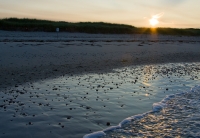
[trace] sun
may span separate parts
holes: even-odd
[[[155,25],[159,24],[159,22],[157,18],[156,17],[152,17],[149,21],[150,25],[153,26],[157,26]]]
[[[163,11],[162,13],[156,14],[151,17],[151,19],[149,19],[149,22],[152,27],[154,27],[158,25],[160,23],[158,19],[162,17],[164,15]]]

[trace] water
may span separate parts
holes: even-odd
[[[130,138],[149,137],[147,138],[162,137],[170,138],[177,137],[199,137],[200,133],[199,131],[200,127],[200,116],[199,118],[200,110],[200,102],[199,98],[200,92],[200,86],[194,86],[191,90],[183,89],[182,92],[180,88],[179,92],[181,93],[171,94],[167,96],[160,102],[154,103],[151,110],[142,114],[135,115],[127,118],[120,122],[118,125],[107,128],[102,131],[95,132],[91,134],[85,135],[84,138],[94,138],[98,137],[105,138]],[[185,66],[175,66],[172,70],[179,73],[173,76],[178,76],[178,78],[182,78],[178,75],[183,74],[181,75],[191,74],[186,71],[191,67],[191,64]],[[168,67],[164,71],[162,67],[162,72],[170,78],[172,74],[170,72]],[[189,79],[193,80],[198,79],[198,75],[194,75]],[[183,86],[185,86],[184,81],[185,83],[189,80],[183,80],[178,82],[183,82]],[[186,66],[190,67],[187,70],[186,67]],[[173,77],[174,80],[177,77]],[[167,87],[166,90],[170,90]],[[185,68],[184,70],[183,72],[183,68]]]
[[[125,118],[139,114],[142,114],[152,109],[152,104],[161,101],[165,96],[185,91],[189,91],[194,86],[199,84],[200,72],[200,63],[171,63],[167,64],[145,65],[126,67],[115,69],[110,72],[102,72],[96,73],[92,72],[85,74],[64,75],[53,79],[37,81],[38,82],[24,84],[17,87],[8,88],[1,92],[0,103],[0,120],[1,124],[0,137],[11,137],[15,136],[22,137],[82,137],[86,134],[103,130],[111,126],[116,126]],[[132,126],[126,126],[127,131],[123,128],[120,129],[121,133],[108,131],[107,137],[111,135],[114,137],[119,135],[123,137],[130,136],[125,133],[132,129]],[[143,136],[145,132],[133,133],[138,136]],[[137,123],[142,124],[142,122]]]
[[[177,94],[171,95],[162,100],[161,102],[154,104],[152,111],[145,113],[141,115],[130,117],[121,122],[119,126],[115,127],[99,132],[94,133],[90,135],[86,135],[85,137],[95,137],[100,136],[103,138],[130,138],[149,137],[147,138],[159,137],[163,137],[170,138],[179,137],[183,138],[194,137],[196,138],[200,136],[200,131],[199,133],[200,125],[200,116],[199,118],[200,110],[200,102],[199,98],[200,90],[200,86],[196,86],[190,91]],[[157,108],[161,106],[163,108]]]

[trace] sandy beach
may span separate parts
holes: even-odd
[[[34,32],[12,32],[0,31],[0,44],[1,48],[0,55],[0,71],[1,81],[0,79],[1,88],[22,83],[43,79],[59,76],[66,74],[70,74],[95,71],[111,70],[114,68],[132,65],[145,64],[164,63],[187,62],[194,62],[200,60],[200,37],[174,36],[138,35],[108,35],[96,34],[62,33],[58,33],[58,39],[56,33]]]
[[[200,48],[200,37],[176,36],[146,35],[113,35],[93,34],[71,33],[59,33],[33,32],[18,32],[0,31],[0,88],[1,98],[0,102],[1,108],[1,124],[6,124],[0,132],[0,137],[12,137],[15,135],[22,137],[32,136],[31,132],[39,132],[31,137],[82,137],[86,134],[102,130],[111,125],[115,125],[125,118],[133,114],[130,110],[133,105],[131,99],[121,98],[127,94],[115,94],[117,93],[131,91],[142,91],[143,88],[158,91],[156,87],[170,94],[182,89],[178,85],[189,88],[199,83],[199,76]],[[175,82],[176,86],[169,84],[164,84],[152,81],[149,85],[142,79],[146,78],[142,75],[146,69],[145,73],[151,75],[149,79],[157,76],[152,76],[153,72],[163,79],[163,83],[168,76],[162,71],[166,68],[172,71],[171,81],[177,80],[174,77],[185,77],[186,82]],[[167,93],[163,93],[158,96],[157,93],[150,93],[155,97],[150,101],[146,101],[148,97],[144,101],[148,106],[137,108],[134,114],[142,113],[149,110],[152,104],[161,100]],[[180,71],[186,71],[185,75],[178,76],[172,68],[175,68]],[[27,133],[21,134],[20,131],[28,126],[34,127],[35,124],[35,128],[26,129]],[[139,84],[133,87],[129,83],[134,80],[138,79]],[[73,122],[63,125],[63,118],[66,122],[71,119]],[[141,100],[141,97],[148,93],[145,89],[143,95],[136,98]],[[107,95],[97,95],[101,92],[108,92]],[[116,120],[107,121],[114,116],[116,116]],[[11,129],[9,125],[13,123],[16,119],[17,120]],[[106,105],[109,100],[114,106]],[[193,80],[188,76],[197,76]],[[40,118],[38,120],[31,118],[36,116]],[[54,121],[42,121],[47,118]],[[68,113],[67,109],[72,110],[73,113]],[[29,105],[33,109],[26,109]],[[13,130],[13,135],[8,132]],[[172,91],[168,90],[171,85]],[[102,102],[96,103],[97,99]],[[56,132],[53,134],[54,126]],[[39,133],[40,129],[44,134]],[[37,116],[37,112],[42,112]],[[97,114],[98,110],[102,113]],[[128,84],[130,85],[124,85],[121,83]],[[53,108],[54,112],[50,112]],[[75,124],[79,124],[77,128]],[[122,100],[117,101],[117,98]],[[103,111],[106,114],[102,115]],[[28,100],[29,97],[33,99]],[[65,107],[70,105],[72,107]],[[109,108],[102,108],[105,106]]]

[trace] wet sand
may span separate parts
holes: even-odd
[[[196,37],[151,36],[147,35],[106,35],[76,34],[60,33],[58,39],[55,33],[35,33],[7,32],[1,31],[0,36],[0,84],[1,98],[0,102],[1,122],[7,125],[1,126],[0,136],[3,137],[17,135],[21,137],[33,136],[38,137],[81,137],[86,134],[104,129],[110,125],[115,125],[125,118],[131,115],[145,112],[149,110],[153,102],[157,102],[169,93],[175,93],[183,87],[188,89],[199,82],[199,64],[194,62],[199,62],[200,58],[200,38]],[[27,133],[21,133],[25,129]],[[12,129],[13,134],[9,133]],[[175,63],[169,65],[166,63]],[[187,64],[184,62],[192,62]]]
[[[78,74],[86,72],[95,72],[112,70],[114,68],[132,65],[145,64],[165,63],[186,62],[191,62],[200,61],[200,38],[198,37],[169,36],[143,35],[103,35],[99,34],[95,35],[87,34],[65,33],[60,33],[58,39],[56,33],[32,32],[13,32],[1,31],[0,36],[0,45],[1,49],[0,54],[0,80],[1,88],[5,88],[8,86],[13,86],[28,82],[40,80],[48,78],[52,78],[66,74]]]

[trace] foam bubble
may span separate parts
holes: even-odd
[[[97,131],[99,132],[95,132],[90,134],[85,135],[83,138],[94,138],[101,137],[107,135],[102,131]]]
[[[161,110],[165,107],[165,104],[161,102],[157,102],[159,103],[154,103],[152,108],[153,112],[157,112]]]

